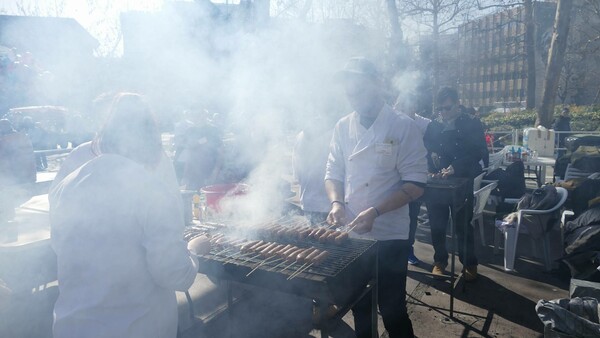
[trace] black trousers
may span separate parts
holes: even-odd
[[[456,214],[457,222],[454,226],[456,233],[459,257],[463,266],[470,266],[477,265],[477,261],[474,250],[474,232],[473,228],[470,224],[473,216],[473,195],[470,193],[465,204]],[[448,223],[450,215],[450,204],[427,203],[427,209],[429,217],[429,222],[431,230],[432,243],[434,248],[434,262],[447,265],[449,255],[446,246],[446,236]],[[468,223],[465,234],[465,222]],[[466,252],[464,250],[466,241]]]
[[[406,302],[406,281],[408,253],[409,255],[411,245],[408,240],[390,240],[377,242],[378,258],[378,302],[379,310],[383,318],[384,325],[389,334],[389,338],[410,338],[414,337],[412,324],[407,313]],[[371,337],[371,327],[378,323],[372,323],[371,316],[371,294],[369,293],[352,309],[354,317],[355,329],[357,338],[366,338]]]

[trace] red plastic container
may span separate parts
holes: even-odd
[[[201,188],[200,191],[205,195],[207,207],[211,208],[216,211],[220,211],[220,202],[223,198],[227,197],[245,195],[249,185],[237,183],[239,184],[220,184],[208,186]]]

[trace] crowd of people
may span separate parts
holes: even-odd
[[[58,257],[59,297],[54,308],[54,337],[172,337],[176,336],[177,314],[174,291],[190,288],[197,270],[196,254],[207,244],[192,240],[186,244],[181,237],[184,225],[180,189],[194,190],[227,180],[226,144],[216,116],[201,109],[188,111],[174,129],[174,159],[169,158],[163,149],[161,137],[151,108],[143,96],[131,93],[113,95],[105,122],[94,138],[75,147],[62,164],[50,189],[51,244]],[[487,149],[483,128],[478,118],[461,109],[457,91],[452,88],[441,88],[436,98],[437,114],[430,119],[421,116],[415,93],[401,93],[394,105],[386,101],[386,89],[381,74],[373,63],[363,58],[352,58],[336,77],[354,111],[334,123],[325,115],[308,119],[305,128],[297,135],[292,158],[293,174],[299,184],[302,212],[313,225],[346,226],[353,229],[352,236],[377,240],[378,260],[378,303],[385,327],[391,338],[415,336],[405,303],[407,265],[420,263],[413,250],[421,204],[418,200],[424,193],[428,177],[439,179],[458,177],[472,179],[482,171]],[[448,258],[445,242],[450,206],[446,204],[426,204],[435,252],[433,274],[443,278]],[[473,227],[458,227],[459,253],[467,281],[477,279],[477,260],[474,254]],[[370,337],[372,330],[370,297],[365,297],[353,309],[356,337]],[[27,120],[28,146],[32,148],[35,124]],[[470,222],[472,206],[467,205],[458,217],[465,222]],[[4,119],[0,124],[3,135],[15,132]]]

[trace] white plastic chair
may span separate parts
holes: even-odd
[[[482,246],[486,246],[485,240],[484,227],[483,212],[491,193],[497,186],[497,182],[493,181],[482,188],[474,192],[474,204],[473,213],[472,224],[475,228],[475,223],[477,223],[479,228],[480,237]]]
[[[561,187],[556,187],[560,199],[556,205],[550,209],[546,210],[536,210],[526,209],[518,210],[517,225],[513,228],[507,228],[504,234],[505,239],[504,252],[504,267],[505,271],[514,271],[514,264],[516,256],[517,242],[520,229],[521,221],[523,215],[536,215],[549,214],[561,208],[565,202],[568,196],[568,191]],[[549,238],[549,234],[548,232],[544,234],[542,243],[543,247],[544,264],[547,271],[551,270],[551,265],[549,247],[550,243]]]
[[[484,172],[481,173],[481,174],[474,178],[473,190],[474,192],[480,189],[483,178],[486,174],[485,170]]]
[[[489,154],[489,163],[488,167],[483,170],[487,172],[488,173],[489,173],[498,168],[501,166],[504,159],[506,153],[506,149],[505,148],[497,152]]]

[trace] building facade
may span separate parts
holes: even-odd
[[[468,106],[492,108],[515,108],[524,107],[526,103],[527,73],[527,68],[525,42],[525,12],[523,6],[518,6],[484,16],[459,27],[458,32],[458,86],[463,104]],[[556,3],[544,2],[535,2],[533,15],[536,29],[535,33],[537,82],[536,91],[536,99],[541,96],[545,59],[551,38],[556,7]]]

